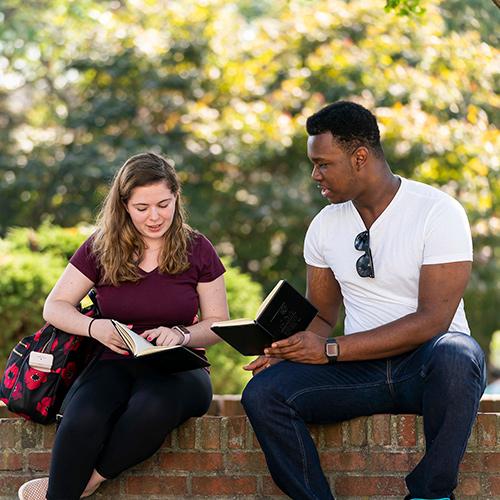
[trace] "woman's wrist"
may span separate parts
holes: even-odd
[[[171,328],[171,329],[181,334],[183,338],[182,342],[180,343],[181,347],[186,345],[190,342],[191,338],[191,333],[185,326],[181,325],[176,325]]]
[[[91,332],[92,330],[92,326],[94,322],[98,318],[92,318],[88,324],[87,333],[88,333],[88,337],[95,339]]]

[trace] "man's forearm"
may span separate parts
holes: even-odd
[[[329,321],[318,314],[311,322],[307,329],[313,332],[318,335],[326,338],[332,335],[332,331],[335,325],[330,323]]]
[[[447,329],[449,325],[444,325],[443,321],[438,321],[430,315],[419,312],[415,312],[385,325],[370,330],[337,337],[337,341],[340,347],[339,361],[352,361],[385,358],[413,350],[431,338]]]

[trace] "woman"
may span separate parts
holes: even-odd
[[[102,482],[145,460],[158,450],[168,433],[192,416],[202,416],[208,409],[212,395],[209,373],[203,368],[170,374],[152,361],[155,355],[132,359],[110,320],[112,318],[129,325],[148,340],[159,345],[185,345],[193,349],[216,343],[219,339],[210,329],[211,322],[227,319],[228,314],[223,274],[225,270],[213,247],[205,237],[191,229],[184,221],[179,182],[174,167],[162,157],[150,152],[131,157],[117,173],[99,216],[96,231],[77,251],[46,300],[43,317],[62,330],[73,334],[92,337],[104,346],[99,358],[67,406],[55,439],[49,478],[35,479],[21,486],[18,497],[22,500],[68,500],[91,496]],[[93,320],[79,313],[75,307],[91,288],[95,288],[102,318]],[[194,324],[199,310],[201,319]]]

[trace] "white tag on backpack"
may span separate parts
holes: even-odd
[[[31,352],[29,356],[29,360],[28,362],[31,367],[44,372],[50,372],[52,368],[53,364],[53,360],[54,356],[51,354],[36,352]]]

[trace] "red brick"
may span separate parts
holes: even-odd
[[[43,430],[43,426],[36,424],[32,422],[23,422],[21,433],[21,445],[23,449],[31,449],[38,448],[42,440]]]
[[[49,426],[44,426],[43,429],[43,433],[42,444],[43,448],[51,450],[54,442],[56,428],[54,424]]]
[[[260,478],[261,486],[260,491],[265,498],[272,496],[278,496],[280,495],[284,497],[283,493],[274,482],[271,476],[267,475]]]
[[[494,453],[489,453],[483,454],[483,458],[484,470],[498,472],[500,472],[500,449],[498,452]]]
[[[255,434],[252,429],[250,441],[251,445],[250,447],[254,449],[261,449],[260,444]]]
[[[353,446],[365,446],[367,443],[367,417],[360,417],[349,421],[349,428],[350,438],[349,443]]]
[[[188,491],[187,486],[187,476],[134,476],[126,478],[125,487],[125,492],[132,495],[187,495]]]
[[[400,415],[396,417],[396,443],[400,446],[408,447],[412,447],[416,446],[416,415]]]
[[[158,464],[160,453],[156,453],[144,461],[134,466],[133,471],[141,474],[145,473],[149,473],[153,470],[158,470]]]
[[[373,415],[371,418],[372,427],[371,425],[371,436],[373,444],[378,445],[391,445],[390,420],[390,415]]]
[[[179,448],[184,449],[194,449],[195,447],[196,434],[195,421],[194,419],[190,419],[188,422],[180,426],[177,430],[177,443]]]
[[[318,425],[314,425],[310,424],[312,425],[308,425],[308,429],[313,440],[316,446],[317,447],[321,447],[322,443],[322,438],[321,440],[322,432],[322,427],[324,426]]]
[[[479,414],[477,420],[479,424],[478,429],[478,444],[481,448],[488,447],[495,447],[497,443],[497,434],[496,430],[498,417],[497,414]]]
[[[263,453],[259,451],[244,451],[240,452],[233,452],[226,454],[225,461],[226,470],[233,472],[254,473],[263,472],[267,472],[267,467]]]
[[[10,448],[14,448],[19,446],[20,444],[22,428],[22,421],[18,419],[2,419],[0,422],[0,449]]]
[[[228,395],[220,401],[219,411],[219,415],[228,416],[238,416],[245,415],[244,409],[241,403],[241,397],[238,395]]]
[[[256,494],[257,490],[257,480],[255,476],[236,477],[232,476],[220,476],[216,477],[210,476],[194,476],[192,479],[192,495],[214,495],[214,492],[217,492],[217,496],[228,495],[247,495]]]
[[[221,403],[219,399],[217,399],[217,396],[214,396],[208,409],[207,414],[208,415],[214,416],[221,415]]]
[[[369,470],[372,472],[388,472],[395,471],[408,472],[414,468],[421,458],[421,453],[404,453],[376,452],[372,451],[369,455]]]
[[[221,419],[218,417],[207,417],[197,420],[198,444],[203,450],[215,450],[221,448],[220,440],[221,438]]]
[[[342,452],[333,452],[323,453],[320,458],[322,466],[325,471],[362,471],[366,469],[366,460],[362,452],[340,451]]]
[[[173,471],[171,470],[182,471],[213,471],[222,470],[223,464],[223,457],[221,453],[185,452],[176,452],[170,453],[160,452],[158,460],[159,462],[159,466],[162,470]]]
[[[175,431],[174,429],[174,431],[168,434],[165,439],[162,445],[162,448],[168,449],[172,449],[173,447],[173,435]]]
[[[32,475],[26,474],[27,475],[17,476],[10,475],[6,477],[0,477],[0,490],[2,495],[8,495],[13,497],[11,498],[17,498],[17,492],[20,486],[26,482],[34,478]]]
[[[28,467],[30,470],[41,471],[46,471],[48,472],[50,464],[51,454],[50,452],[44,452],[30,452],[28,455]]]
[[[111,499],[124,498],[122,493],[124,490],[124,486],[126,482],[126,478],[124,476],[108,481],[104,482],[98,489],[97,498],[113,498]]]
[[[335,493],[339,496],[372,496],[379,495],[385,497],[393,495],[399,495],[403,496],[407,493],[403,478],[393,477],[365,477],[345,476],[335,480]]]
[[[241,449],[245,447],[247,427],[247,421],[246,417],[241,416],[239,417],[224,418],[224,423],[226,424],[227,432],[227,447],[230,449]]]
[[[467,452],[464,457],[460,465],[460,472],[479,472],[483,470],[484,458],[484,454],[472,452]]]
[[[486,493],[491,496],[500,497],[500,475],[497,476],[489,477],[488,476],[486,483]]]
[[[21,453],[11,452],[4,449],[0,454],[0,470],[11,471],[21,470],[23,467],[23,457]]]
[[[481,494],[481,483],[479,477],[468,477],[460,476],[459,483],[457,489],[457,497],[461,498],[466,495],[470,496],[477,495]]]
[[[337,424],[333,424],[325,426],[323,430],[324,440],[324,447],[328,449],[329,448],[337,448],[342,446],[342,435],[343,437],[342,428],[342,422]]]
[[[415,429],[417,440],[416,445],[419,450],[424,451],[425,451],[426,446],[425,441],[425,435],[424,430],[423,419],[421,416],[417,416],[415,420],[416,420],[416,425]]]

